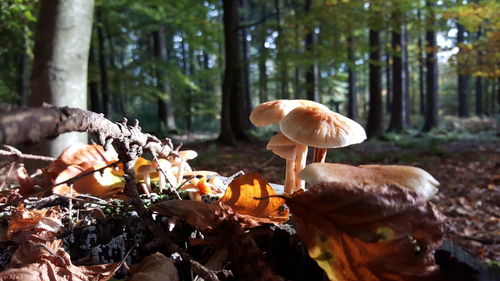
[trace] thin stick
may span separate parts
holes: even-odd
[[[9,145],[4,145],[4,147],[8,149],[6,150],[0,150],[0,155],[2,156],[11,157],[15,159],[20,159],[37,160],[51,162],[55,160],[57,158],[44,156],[29,154],[25,154],[23,153],[19,150]]]
[[[105,170],[107,168],[116,166],[121,161],[117,161],[110,164],[95,170],[84,172],[77,175],[76,176],[69,179],[55,184],[50,187],[51,188],[55,187],[59,185],[71,183],[79,179],[87,176],[92,174],[96,172],[101,172]]]

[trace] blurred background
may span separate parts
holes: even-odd
[[[425,1],[413,0],[375,1],[294,0],[174,1],[90,0],[68,1],[88,11],[84,13],[66,7],[58,1],[1,0],[0,8],[0,101],[4,110],[15,106],[36,105],[35,99],[58,104],[48,91],[42,91],[35,74],[43,64],[37,63],[37,45],[51,46],[50,29],[60,30],[53,21],[67,15],[77,25],[85,25],[90,32],[90,41],[84,41],[85,34],[74,31],[82,41],[66,40],[67,47],[53,51],[61,54],[67,48],[80,48],[86,63],[85,101],[76,106],[103,113],[115,121],[123,117],[140,119],[143,129],[161,136],[188,135],[190,139],[197,137],[216,138],[221,130],[221,121],[230,124],[222,127],[222,142],[229,143],[267,132],[253,129],[246,118],[253,107],[267,100],[286,98],[316,100],[364,125],[370,137],[386,137],[387,132],[416,134],[422,131],[468,135],[475,137],[494,136],[498,131],[498,117],[500,106],[500,2],[487,0],[466,1],[462,0]],[[69,95],[71,101],[81,93],[66,91],[56,95]],[[41,30],[37,37],[37,20]],[[220,114],[223,108],[228,115]]]

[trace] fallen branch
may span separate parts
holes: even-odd
[[[7,149],[5,150],[0,150],[0,156],[3,156],[11,158],[11,161],[15,161],[20,159],[25,160],[37,160],[50,162],[55,160],[57,158],[44,156],[39,155],[27,154],[22,153],[21,151],[9,145],[5,145],[3,146]]]

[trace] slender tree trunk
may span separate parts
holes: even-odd
[[[242,96],[241,65],[238,30],[239,23],[238,16],[238,2],[230,0],[222,0],[224,14],[223,18],[224,28],[225,50],[226,55],[223,88],[221,116],[221,131],[219,137],[219,143],[234,145],[236,138],[243,139],[247,137],[242,125],[241,114],[243,102]]]
[[[157,65],[155,73],[156,79],[156,87],[161,93],[161,97],[157,100],[158,108],[158,118],[160,127],[160,131],[177,132],[177,127],[175,121],[174,112],[172,104],[171,88],[170,84],[166,78],[168,74],[164,66],[162,66],[168,62],[168,53],[165,27],[160,27],[158,30],[153,32],[154,46],[154,54],[158,61],[162,62],[162,64]]]
[[[319,102],[320,100],[319,92],[318,87],[318,65],[314,62],[307,67],[305,74],[305,86],[307,99]],[[304,43],[306,52],[310,55],[313,53],[313,49],[316,42],[315,28],[314,26],[310,26],[305,28],[308,29],[306,34]],[[312,0],[305,0],[304,10],[306,14],[310,11],[312,4]]]
[[[457,65],[457,80],[458,92],[457,90],[458,96],[458,116],[462,118],[469,116],[468,103],[468,84],[469,76],[463,73],[465,71],[464,66],[460,61]],[[464,37],[465,29],[463,25],[457,22],[457,40],[456,44],[459,48],[463,48],[461,46],[464,42]]]
[[[355,120],[357,116],[357,108],[356,85],[356,80],[355,57],[355,53],[354,38],[351,31],[347,38],[347,57],[349,65],[348,70],[348,117]]]
[[[392,104],[391,105],[392,97],[392,74],[391,76],[392,63],[391,54],[387,47],[385,57],[386,61],[385,62],[386,68],[385,66],[386,86],[386,113],[388,114],[391,112]],[[388,38],[387,42],[391,41]]]
[[[245,112],[251,113],[252,108],[251,87],[250,80],[251,82],[251,77],[249,57],[249,43],[247,39],[249,33],[246,27],[241,29],[242,58],[243,66],[242,76],[243,74],[242,80],[243,84],[242,85],[243,90],[242,92],[244,96],[245,104]],[[241,10],[245,10],[247,8],[248,4],[246,0],[239,0],[240,8]],[[245,13],[242,13],[241,20],[244,24],[247,20],[247,17]],[[245,122],[246,129],[249,129],[250,124],[249,122]]]
[[[403,104],[404,108],[403,113],[405,128],[410,125],[411,106],[410,89],[410,77],[408,59],[408,35],[407,24],[403,22],[402,26],[401,47],[402,63],[403,75],[403,94],[404,92],[403,100]]]
[[[424,63],[423,48],[422,39],[419,31],[417,45],[418,43],[418,57],[419,79],[419,110],[421,115],[425,117],[425,99],[424,70]],[[420,21],[422,20],[420,7],[417,11],[417,20]]]
[[[284,51],[286,47],[283,37],[284,36],[282,32],[281,23],[281,19],[280,0],[276,0],[274,1],[276,13],[276,30],[278,34],[276,38],[276,43],[277,47],[276,48],[277,54],[276,56],[277,66],[279,73],[279,78],[281,85],[281,98],[286,99],[290,98],[289,84],[288,71],[288,64],[287,59],[284,55]]]
[[[426,0],[426,4],[428,15],[427,14],[426,47],[427,51],[426,62],[427,73],[426,74],[426,91],[427,97],[425,122],[422,131],[427,132],[438,125],[438,76],[437,53],[436,38],[434,30],[435,14],[433,10],[433,1],[430,0]]]
[[[404,90],[405,78],[403,66],[404,64],[404,57],[402,53],[403,46],[402,21],[402,13],[398,10],[393,13],[393,17],[395,25],[392,34],[392,48],[394,53],[392,69],[393,77],[393,95],[391,111],[391,118],[389,128],[390,131],[403,131],[405,128],[404,116],[405,116],[405,94]]]
[[[265,43],[266,43],[267,33],[267,29],[265,25],[262,25],[257,32],[258,37],[257,42],[259,43],[258,47],[259,51],[258,61],[259,81],[259,99],[260,103],[264,102],[268,100],[268,80],[266,63],[267,59],[268,53]],[[262,19],[266,18],[266,9],[265,5],[261,5],[261,17]]]
[[[105,116],[109,118],[112,114],[111,105],[111,97],[109,91],[108,66],[106,58],[105,43],[105,38],[104,31],[102,25],[102,15],[100,10],[98,9],[96,13],[97,20],[100,24],[97,26],[98,42],[99,65],[101,78],[100,81],[102,100],[102,111]]]
[[[475,82],[475,108],[476,114],[477,116],[481,116],[484,114],[483,97],[483,81],[482,77],[478,76],[477,75]]]
[[[378,30],[370,29],[369,34],[370,57],[369,68],[369,110],[367,126],[367,132],[368,138],[374,138],[382,136],[383,132],[383,103],[381,91],[381,68],[380,45],[380,33]]]
[[[17,105],[24,106],[28,105],[28,101],[30,82],[30,66],[29,51],[28,39],[24,37],[23,42],[23,47],[21,55],[19,59],[19,69],[18,67],[19,72],[18,77],[19,77],[18,86],[19,98],[17,101]]]
[[[93,0],[80,1],[72,0],[42,0],[35,35],[34,60],[31,82],[31,94],[30,105],[38,106],[45,102],[58,106],[68,106],[87,109],[87,74],[88,58],[90,43],[94,2]],[[35,152],[39,154],[55,156],[62,152],[69,144],[77,142],[87,142],[87,134],[77,133],[63,134],[49,144],[41,145],[44,146]]]
[[[99,91],[99,84],[96,76],[90,76],[89,79],[88,83],[90,102],[90,107],[91,111],[99,113],[102,113],[102,103]],[[95,49],[91,43],[91,46],[89,52],[89,67],[94,68],[92,69],[97,69],[97,61],[95,51]]]

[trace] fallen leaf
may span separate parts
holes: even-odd
[[[278,197],[267,197],[270,196],[275,196],[276,194],[273,189],[265,179],[259,173],[249,173],[236,178],[229,185],[224,195],[219,201],[228,205],[237,213],[241,215],[247,215],[259,219],[264,219],[264,222],[282,223],[288,220],[288,210],[284,208],[285,199]]]
[[[417,194],[401,188],[386,185],[378,186],[355,185],[346,183],[331,182],[315,184],[306,191],[289,198],[286,202],[295,218],[298,236],[307,244],[309,254],[327,274],[330,280],[419,280],[435,273],[437,267],[434,262],[433,251],[440,245],[443,234],[443,218],[436,210],[433,205]]]
[[[178,281],[179,279],[177,270],[172,259],[166,257],[162,254],[157,252],[144,258],[140,263],[132,266],[129,271],[130,276],[126,279],[129,281]]]
[[[202,231],[213,229],[219,220],[219,216],[215,212],[220,209],[220,206],[216,204],[210,204],[198,201],[186,200],[168,200],[152,205],[150,209],[162,215],[175,216],[185,220],[189,224],[197,228]]]
[[[77,281],[100,280],[107,280],[111,278],[116,270],[121,266],[121,262],[111,264],[87,266],[76,266],[72,264],[69,254],[65,252],[63,248],[61,248],[62,240],[55,240],[55,236],[52,232],[42,231],[41,232],[29,234],[16,251],[12,257],[11,261],[8,265],[6,270],[0,272],[0,280],[18,281],[33,280],[66,280]],[[47,232],[49,236],[51,239],[47,239]]]
[[[36,229],[42,229],[50,232],[57,233],[60,229],[62,227],[62,223],[60,219],[62,215],[62,212],[58,206],[49,209],[37,210],[29,210],[25,209],[23,204],[20,204],[16,210],[13,213],[8,225],[7,232],[7,238],[11,239],[20,232],[25,232],[30,231]]]

